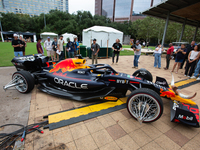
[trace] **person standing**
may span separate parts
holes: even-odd
[[[177,70],[176,72],[177,74],[180,67],[182,62],[184,61],[185,55],[187,51],[187,49],[186,49],[184,44],[181,44],[181,48],[177,49],[175,53],[176,53],[175,63],[171,72],[173,72],[177,64],[178,64]]]
[[[24,37],[20,36],[20,38],[22,46],[21,48],[23,53],[23,56],[25,56],[25,47],[27,46],[25,41],[26,40],[22,38]]]
[[[41,44],[41,40],[43,39],[39,38],[38,37],[36,46],[38,54],[40,54],[44,55],[44,52]]]
[[[63,45],[64,43],[63,36],[61,35],[58,41],[57,45],[59,52],[61,52],[59,59],[59,61],[63,59],[64,57]]]
[[[187,63],[189,53],[193,50],[194,50],[195,45],[195,41],[192,41],[190,45],[187,46],[187,51],[184,59],[182,63],[181,64],[180,69],[182,69],[186,60]],[[186,66],[185,67],[186,69]]]
[[[96,65],[97,63],[98,53],[100,49],[100,46],[96,43],[96,39],[93,39],[93,43],[91,44],[92,58],[92,64],[94,64],[94,58],[95,60]]]
[[[59,59],[59,54],[56,53],[57,49],[58,49],[57,46],[57,39],[58,38],[54,37],[54,42],[53,40],[52,45],[54,53],[54,61],[58,61]]]
[[[47,37],[47,39],[44,43],[44,47],[47,52],[47,56],[52,58],[51,59],[53,62],[54,58],[53,60],[54,55],[54,51],[52,49],[52,40],[51,42],[50,37]]]
[[[75,37],[74,40],[74,44],[75,48],[74,55],[77,55],[78,53],[79,48],[80,48],[79,44],[77,40],[77,37]]]
[[[154,57],[155,57],[154,62],[154,66],[156,69],[157,65],[160,70],[161,68],[161,54],[164,49],[160,47],[162,47],[161,43],[160,45],[159,43],[158,45],[154,52]]]
[[[171,42],[169,45],[169,49],[167,50],[166,61],[166,67],[163,69],[167,70],[169,68],[170,60],[174,50],[173,44]]]
[[[193,50],[189,53],[188,58],[186,65],[185,74],[184,76],[187,76],[188,74],[188,77],[191,77],[194,71],[196,64],[196,62],[199,58],[200,54],[199,50],[200,52],[200,45],[196,45],[194,48],[194,50]],[[188,72],[188,70],[189,71],[189,75]],[[190,69],[190,72],[189,70]]]
[[[197,78],[197,75],[199,74],[200,71],[200,58],[198,62],[193,76],[191,77],[192,79],[200,80],[200,76]],[[199,56],[200,57],[200,56]],[[196,78],[197,78],[197,79]]]
[[[137,70],[138,66],[138,61],[141,54],[141,45],[139,44],[140,42],[141,41],[137,40],[135,46],[134,48],[133,46],[134,54],[134,58],[133,65],[135,65],[131,68],[136,68]]]
[[[70,38],[67,38],[68,44],[67,42],[66,49],[68,52],[68,57],[70,58],[74,58],[74,54],[75,48],[74,43],[70,41]]]
[[[14,47],[14,56],[17,57],[19,56],[17,55],[22,56],[23,56],[23,52],[21,47],[23,46],[22,43],[22,42],[19,38],[18,40],[18,35],[16,34],[12,35],[14,36],[14,38],[12,42],[12,46]]]
[[[114,64],[114,59],[116,54],[117,56],[116,61],[116,65],[118,62],[119,56],[121,49],[122,51],[122,46],[119,39],[116,39],[116,41],[112,46],[113,51],[112,58],[112,64]]]

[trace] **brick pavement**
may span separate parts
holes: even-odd
[[[155,122],[140,125],[139,123],[130,116],[126,109],[124,109],[91,119],[67,126],[50,131],[47,129],[44,130],[44,134],[34,132],[26,136],[25,147],[26,150],[59,150],[63,149],[70,150],[129,150],[139,149],[141,150],[164,149],[176,150],[177,149],[183,150],[194,149],[199,149],[200,145],[200,129],[192,127],[170,122],[170,114],[169,99],[162,98],[164,105],[164,112],[160,119]],[[32,91],[31,102],[28,124],[44,121],[42,116],[55,112],[75,108],[89,104],[90,103],[80,102],[58,98],[41,92],[36,88]],[[170,84],[171,76],[169,70],[159,69],[153,67],[154,57],[142,55],[139,60],[139,68],[145,68],[151,72],[154,78],[154,82],[156,76],[165,77]],[[118,65],[115,64],[111,66],[117,71],[131,74],[135,71],[132,67],[133,56],[120,56]],[[200,100],[199,88],[200,82],[183,90],[183,92],[188,93],[198,92],[197,96],[193,99],[200,107]],[[183,70],[179,70],[179,74],[174,74],[175,82],[187,78],[183,76]],[[111,58],[107,59],[99,59],[98,63],[106,63],[111,65]],[[162,68],[165,67],[165,58],[162,58]],[[170,64],[170,70],[174,63],[173,59]],[[90,58],[87,63],[88,64],[92,63],[91,62]]]

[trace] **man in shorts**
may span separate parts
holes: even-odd
[[[44,47],[47,52],[47,56],[52,58],[51,59],[51,60],[55,60],[53,59],[54,55],[54,51],[52,49],[52,40],[51,42],[50,37],[47,37],[47,39],[44,43]]]

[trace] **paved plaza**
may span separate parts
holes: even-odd
[[[144,123],[141,125],[136,120],[131,117],[126,109],[119,110],[108,114],[67,126],[50,131],[46,128],[43,135],[38,132],[34,132],[26,136],[25,145],[25,150],[63,150],[61,149],[70,150],[132,150],[137,149],[141,150],[166,149],[172,150],[181,149],[179,150],[199,149],[200,145],[200,129],[176,123],[170,122],[170,111],[169,100],[165,98],[162,98],[164,105],[164,109],[163,114],[160,119],[152,123]],[[91,104],[91,102],[79,102],[55,97],[42,92],[35,87],[30,95],[31,97],[28,124],[31,124],[44,121],[43,116],[56,112]],[[142,55],[139,60],[139,68],[145,68],[151,72],[155,82],[156,76],[165,77],[169,84],[171,81],[171,75],[170,70],[159,69],[153,67],[154,60],[153,56]],[[133,66],[133,56],[120,56],[118,65],[115,64],[111,66],[117,71],[132,74],[136,69],[131,67]],[[197,96],[193,99],[200,107],[200,83],[199,83],[183,89],[182,92],[186,94],[197,92]],[[188,78],[183,76],[184,70],[179,70],[178,74],[174,73],[175,81],[179,81]],[[105,63],[111,65],[111,58],[107,59],[98,59],[98,63]],[[162,59],[162,68],[165,67],[165,56]],[[170,68],[171,70],[173,65],[175,60],[171,60]],[[91,59],[87,59],[87,64],[91,64]]]

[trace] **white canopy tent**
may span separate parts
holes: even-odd
[[[58,35],[58,34],[51,32],[44,32],[40,34],[41,39],[42,37],[42,41],[43,43],[46,39],[47,41],[47,37],[50,37],[53,42],[54,37],[56,37],[57,39]]]
[[[82,34],[83,38],[83,45],[88,46],[86,47],[90,47],[93,39],[95,38],[97,41],[97,42],[100,46],[101,47],[112,47],[113,43],[115,43],[115,42],[117,38],[122,42],[123,38],[123,32],[120,31],[110,27],[100,26],[94,26],[83,30]]]
[[[78,36],[77,35],[70,33],[66,33],[62,34],[64,42],[67,43],[67,38],[70,38],[70,41],[74,41],[74,38]]]

